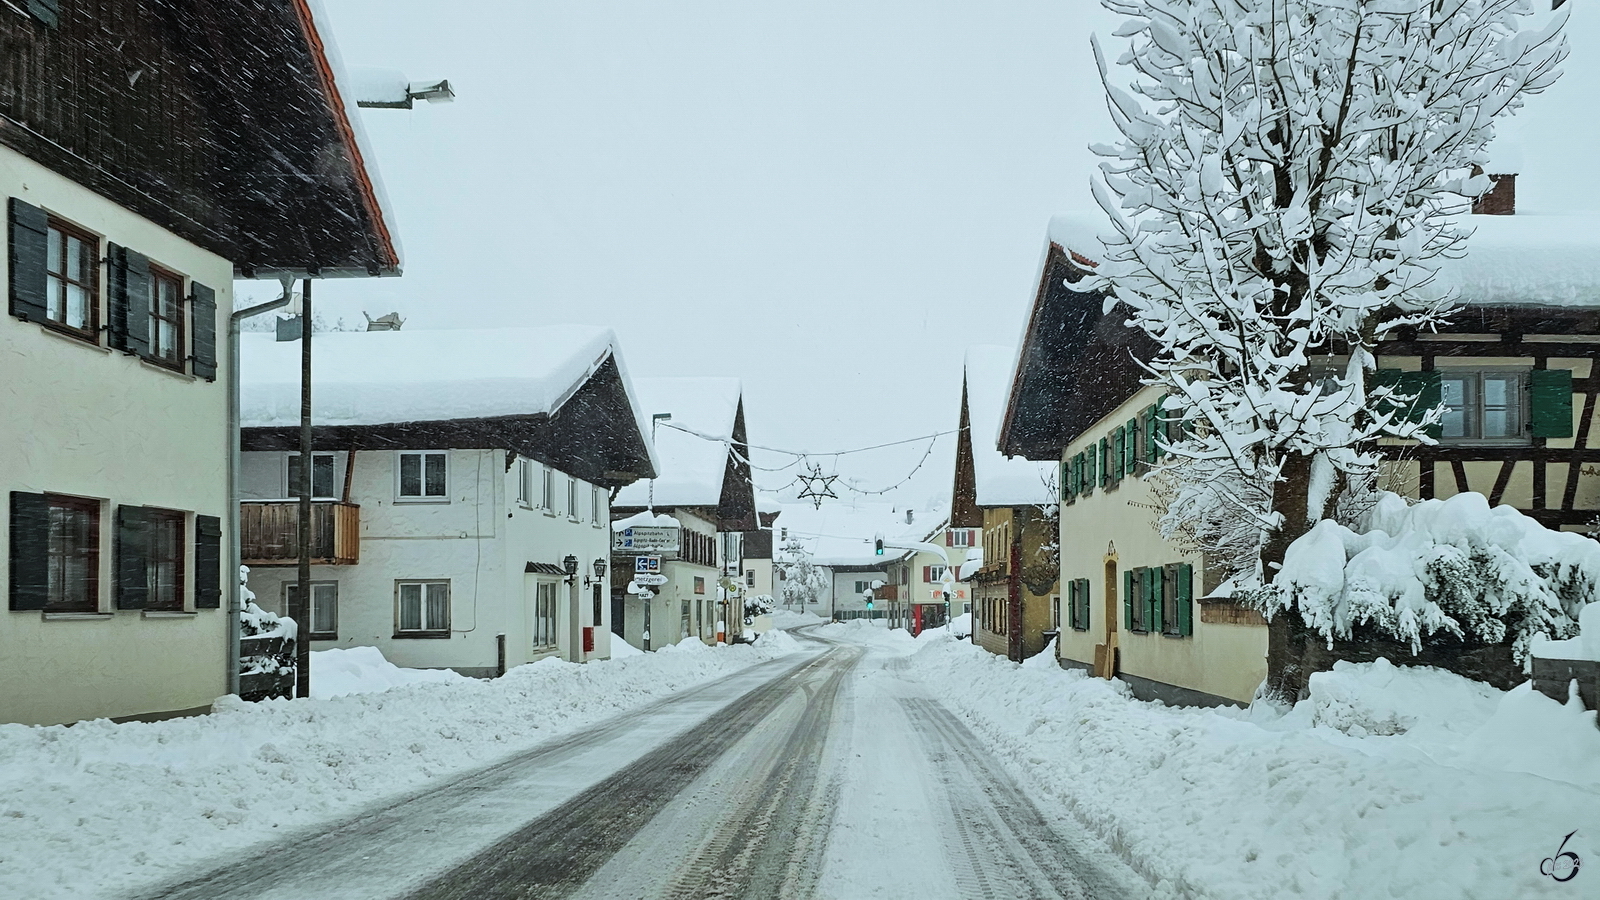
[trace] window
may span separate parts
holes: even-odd
[[[702,595],[706,593],[706,582],[704,577],[698,576],[693,577],[693,590],[695,594]]]
[[[1090,610],[1089,579],[1074,579],[1068,583],[1068,591],[1069,623],[1071,628],[1078,631],[1087,631],[1090,627]]]
[[[447,453],[443,451],[401,452],[398,456],[398,497],[402,499],[431,500],[447,500]]]
[[[541,468],[542,477],[540,506],[548,512],[554,514],[554,478],[553,471],[550,467],[546,466]]]
[[[338,598],[338,582],[311,582],[310,640],[333,640],[337,638]],[[284,584],[285,610],[293,610],[298,596],[298,584],[293,582]]]
[[[447,636],[450,625],[450,585],[448,581],[429,581],[425,582],[397,582],[397,637],[426,635],[433,636]]]
[[[149,325],[150,359],[158,363],[181,370],[184,363],[184,336],[182,281],[181,277],[152,266],[150,281],[150,321]]]
[[[567,482],[568,486],[567,497],[567,515],[574,520],[578,520],[578,480],[569,478]]]
[[[973,529],[958,529],[950,532],[952,540],[950,545],[956,547],[968,547],[972,546],[973,536]]]
[[[185,517],[183,513],[145,508],[143,512],[147,530],[146,569],[146,608],[151,610],[182,611],[184,607],[184,589]]]
[[[1126,570],[1123,574],[1123,599],[1125,626],[1128,631],[1138,633],[1158,633],[1176,637],[1192,636],[1192,567],[1185,563],[1160,566]]]
[[[312,498],[336,498],[336,463],[334,453],[314,453],[312,459]],[[299,497],[301,472],[301,459],[299,453],[293,453],[286,456],[284,497]]]
[[[525,459],[517,459],[517,502],[522,506],[531,507],[533,503],[533,464],[531,460]]]
[[[944,579],[947,570],[946,566],[932,565],[924,568],[924,581],[931,583],[941,583]]]
[[[99,313],[98,291],[99,279],[99,238],[52,219],[48,223],[47,241],[46,317],[48,321],[98,343]]]
[[[536,648],[556,645],[557,611],[557,584],[553,582],[539,582],[536,587],[535,602],[531,626],[530,645]]]
[[[745,579],[747,588],[751,588],[755,587],[756,581],[756,574],[754,570],[747,570]]]
[[[606,519],[604,499],[604,495],[598,486],[591,487],[591,498],[592,514],[591,521],[597,526],[603,524]]]
[[[1051,597],[1051,612],[1052,630],[1059,632],[1061,627],[1061,598],[1058,594]]]
[[[1445,410],[1441,423],[1441,439],[1447,441],[1521,442],[1527,438],[1524,422],[1525,373],[1518,371],[1466,371],[1441,369],[1440,387]]]
[[[46,567],[47,581],[44,611],[77,612],[99,612],[99,529],[100,505],[98,501],[46,494],[48,506]],[[14,534],[13,547],[17,546]]]

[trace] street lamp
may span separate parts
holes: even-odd
[[[597,581],[603,578],[607,569],[607,561],[603,558],[596,558],[593,563],[593,570]]]
[[[578,569],[578,559],[573,555],[569,554],[564,558],[562,563],[567,582],[570,583],[575,579]]]

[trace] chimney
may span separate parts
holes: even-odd
[[[1493,186],[1473,202],[1472,213],[1482,215],[1515,215],[1515,191],[1516,173],[1488,174]],[[1473,176],[1484,174],[1481,167],[1473,166]]]

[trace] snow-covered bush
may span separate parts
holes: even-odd
[[[1350,638],[1353,625],[1372,625],[1380,633],[1408,642],[1416,653],[1427,636],[1442,632],[1464,640],[1491,644],[1511,641],[1515,659],[1525,663],[1535,636],[1565,638],[1574,632],[1580,611],[1600,594],[1600,544],[1578,533],[1552,531],[1507,505],[1491,508],[1483,495],[1471,492],[1410,505],[1400,496],[1385,492],[1352,529],[1326,519],[1288,547],[1282,570],[1261,595],[1269,611],[1296,610],[1307,626],[1330,642]]]
[[[240,661],[240,675],[277,674],[294,671],[295,662],[292,650],[297,633],[297,623],[291,618],[283,617],[263,609],[255,604],[256,595],[248,587],[249,568],[241,565],[239,569],[240,633],[242,638],[253,639],[243,643]],[[275,644],[279,648],[275,653],[250,653],[250,645],[265,647]],[[269,640],[281,637],[281,643]]]
[[[746,596],[744,600],[744,616],[748,619],[771,613],[775,607],[775,599],[770,595],[761,594]]]

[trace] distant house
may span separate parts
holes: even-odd
[[[778,527],[777,522],[782,511],[782,504],[770,498],[757,496],[758,530],[743,535],[742,546],[743,592],[749,596],[769,596],[779,600],[780,589],[774,565],[775,534]]]
[[[973,582],[974,643],[1017,662],[1042,650],[1047,642],[1045,634],[1059,625],[1058,565],[1053,547],[1056,543],[1058,488],[1055,466],[1008,458],[996,447],[996,438],[1005,406],[1014,352],[1007,347],[976,345],[966,352],[952,502],[952,534],[959,536],[979,531],[980,566],[964,565],[962,574]]]
[[[643,525],[651,513],[668,516],[679,530],[679,550],[660,553],[633,553],[617,545],[612,558],[613,627],[632,645],[650,651],[694,636],[710,643],[743,617],[719,582],[742,569],[742,536],[760,529],[750,471],[741,385],[737,379],[673,377],[638,379],[640,404],[647,421],[658,415],[670,415],[653,426],[660,475],[621,488],[613,499],[612,516],[618,527],[637,516]],[[667,583],[653,586],[649,598],[628,589],[641,559],[657,558]]]
[[[904,627],[915,636],[925,629],[943,626],[951,618],[970,613],[972,605],[971,584],[962,578],[962,569],[979,540],[980,529],[953,529],[942,522],[920,540],[930,548],[899,551],[898,557],[888,566],[889,584],[884,593],[891,610],[890,621],[896,627]]]
[[[342,73],[330,35],[304,2],[264,0],[246,6],[177,0],[103,0],[97,3],[11,2],[0,15],[0,48],[9,74],[0,81],[0,191],[5,197],[8,264],[0,275],[10,315],[1,325],[0,480],[8,494],[9,518],[0,538],[8,613],[0,625],[0,722],[59,723],[91,718],[152,718],[206,710],[230,689],[235,619],[233,516],[230,503],[230,323],[234,278],[398,275],[401,257],[357,118],[340,93]]]
[[[861,498],[839,499],[816,507],[808,502],[784,504],[782,534],[799,543],[814,565],[824,572],[828,583],[820,597],[820,614],[839,621],[862,618],[884,621],[889,627],[919,628],[943,625],[947,611],[943,589],[950,586],[952,607],[964,602],[967,585],[943,581],[948,559],[962,560],[961,550],[950,551],[934,542],[946,533],[942,522],[931,529],[916,514],[896,504]],[[877,553],[876,538],[884,538],[884,553]],[[789,556],[780,549],[780,568]],[[870,607],[865,593],[872,591]]]
[[[610,597],[605,589],[610,553],[610,492],[654,473],[645,426],[612,332],[584,327],[545,326],[535,329],[358,332],[317,335],[313,376],[313,576],[309,632],[313,649],[374,645],[397,665],[488,676],[549,655],[581,662],[610,656]],[[300,471],[298,345],[251,334],[243,338],[242,551],[260,604],[283,611],[297,586],[297,502],[292,500]]]

